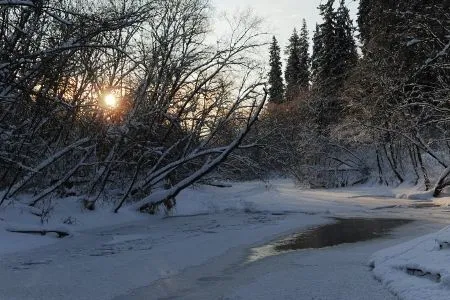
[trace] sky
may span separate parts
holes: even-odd
[[[283,50],[284,49],[294,28],[300,29],[302,23],[302,19],[305,18],[309,29],[311,38],[315,28],[315,24],[321,21],[318,9],[319,4],[326,0],[212,0],[212,4],[216,9],[217,13],[225,12],[228,14],[232,14],[240,10],[245,10],[249,8],[257,15],[263,18],[265,22],[265,26],[270,34],[276,36]],[[347,5],[351,11],[351,17],[356,25],[356,16],[359,0],[346,0]]]

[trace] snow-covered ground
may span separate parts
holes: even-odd
[[[378,252],[372,257],[371,262],[375,276],[390,290],[402,299],[450,299],[450,251],[449,247],[450,241],[450,227],[446,227],[438,232],[423,236],[413,240]]]
[[[325,191],[299,190],[289,181],[274,181],[268,184],[259,182],[235,183],[230,189],[204,186],[188,189],[177,197],[177,210],[170,216],[147,216],[125,209],[118,214],[113,214],[110,207],[100,207],[96,212],[84,211],[75,199],[62,199],[57,201],[45,228],[61,228],[72,233],[69,237],[59,239],[54,236],[12,233],[5,229],[40,227],[40,219],[30,214],[29,209],[16,203],[0,209],[0,299],[127,299],[156,299],[160,297],[178,296],[182,299],[275,299],[389,299],[390,295],[373,277],[368,267],[368,259],[376,251],[442,228],[448,221],[446,208],[440,207],[418,209],[409,207],[414,201],[397,196],[408,191],[408,187],[398,190],[369,187]],[[397,217],[421,220],[396,231],[394,237],[318,250],[305,250],[268,258],[251,264],[244,264],[249,248],[263,244],[285,234],[330,221],[330,216]],[[441,276],[440,282],[430,281],[427,277],[413,276],[396,268],[398,260],[405,259],[400,248],[415,245],[410,243],[391,250],[384,250],[373,257],[375,275],[392,291],[404,297],[409,295],[401,292],[403,278],[423,282],[423,289],[445,291],[446,273],[439,269]],[[432,271],[436,271],[435,267],[447,250],[437,250],[434,243],[434,248],[416,247],[418,256],[407,258],[409,263],[422,263]],[[436,254],[436,258],[423,261],[416,260],[420,253],[427,256]],[[422,238],[431,243],[435,238],[430,235]],[[400,275],[391,277],[393,267]]]

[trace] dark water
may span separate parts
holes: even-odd
[[[441,206],[433,203],[427,202],[421,202],[413,204],[412,204],[407,207],[414,208],[419,208],[417,209],[424,208],[430,208],[439,207]]]
[[[379,238],[386,235],[395,228],[412,222],[412,220],[402,219],[363,218],[333,218],[337,222],[312,228],[297,234],[292,235],[263,246],[251,249],[251,251],[248,262],[252,262],[269,256],[278,255],[283,252],[304,249],[329,247],[345,243],[352,243]]]
[[[372,210],[392,209],[399,208],[397,209],[408,208],[420,209],[433,208],[437,208],[442,206],[431,202],[418,202],[408,205],[398,205],[400,204],[384,206],[372,208]]]
[[[337,223],[328,224],[308,230],[299,234],[296,234],[289,238],[283,240],[275,245],[275,250],[280,251],[297,250],[311,248],[321,248],[346,243],[352,243],[374,239],[387,234],[393,229],[399,226],[407,224],[412,220],[400,219],[382,219],[352,218],[348,219],[336,218]]]

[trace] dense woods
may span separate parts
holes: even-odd
[[[450,16],[449,1],[416,1],[361,0],[357,22],[352,21],[345,1],[327,0],[318,8],[323,19],[310,39],[305,21],[292,34],[284,51],[275,36],[270,41],[260,28],[260,20],[249,13],[229,18],[222,37],[212,41],[212,12],[208,0],[115,0],[111,1],[71,0],[0,0],[0,205],[7,205],[23,192],[32,195],[27,204],[40,207],[47,201],[67,196],[78,196],[86,208],[93,209],[98,201],[112,201],[117,212],[129,201],[135,209],[154,213],[160,206],[170,210],[175,204],[175,197],[183,189],[199,181],[212,183],[216,178],[239,180],[283,175],[293,177],[301,184],[311,187],[338,187],[370,182],[387,186],[410,182],[432,190],[437,197],[450,182]],[[269,71],[260,60],[259,54],[269,50]],[[286,59],[283,71],[283,52]]]
[[[317,24],[314,35],[310,68],[312,76],[308,90],[297,93],[294,99],[286,93],[284,105],[290,112],[288,121],[282,107],[277,107],[268,113],[266,127],[272,126],[271,118],[285,121],[290,125],[277,127],[280,134],[266,140],[271,153],[277,157],[270,160],[286,162],[275,167],[295,175],[299,181],[312,186],[326,187],[343,186],[367,182],[390,185],[396,185],[407,182],[423,186],[426,190],[433,189],[435,197],[450,183],[449,172],[449,114],[450,103],[449,92],[450,74],[449,70],[450,26],[449,1],[360,1],[357,25],[353,23],[344,2],[329,0],[318,7],[324,22]],[[291,146],[292,151],[276,151],[280,143],[276,138]],[[286,73],[293,69],[290,57],[287,61]],[[357,39],[362,43],[358,55]]]

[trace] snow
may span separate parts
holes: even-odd
[[[276,296],[283,299],[297,299],[300,292],[307,299],[347,299],[345,295],[356,300],[361,291],[367,290],[367,299],[389,299],[390,295],[372,276],[367,266],[368,259],[374,252],[440,228],[449,218],[443,208],[409,209],[410,199],[395,198],[398,194],[408,192],[407,186],[398,190],[376,187],[356,187],[351,189],[321,190],[301,190],[288,180],[276,180],[269,183],[258,182],[232,183],[232,187],[195,186],[185,190],[177,197],[177,209],[168,216],[164,215],[148,216],[126,208],[114,215],[112,205],[99,205],[95,211],[84,210],[79,199],[74,197],[56,200],[49,219],[43,223],[24,205],[30,197],[24,196],[0,210],[0,299],[134,299],[153,299],[158,292],[161,297],[180,294],[182,299],[209,299],[220,292],[226,299],[272,299]],[[307,250],[272,256],[253,263],[242,265],[248,258],[250,248],[262,245],[278,237],[331,221],[330,216],[397,217],[425,220],[429,226],[417,226],[393,239],[386,239],[319,250]],[[58,238],[53,236],[11,233],[5,229],[12,228],[63,228],[71,233],[70,237]],[[392,259],[376,259],[375,275],[391,290],[397,292],[394,285],[386,285],[382,269],[391,267],[387,263],[395,260],[395,254],[388,252],[384,256]],[[437,251],[435,235],[433,252],[444,256],[445,250]],[[436,271],[434,265],[423,265],[427,270]],[[441,239],[447,239],[442,231]],[[423,279],[408,275],[415,280]]]
[[[0,234],[1,245],[0,250],[0,254],[10,253],[20,251],[27,250],[33,247],[38,247],[50,244],[56,241],[54,237],[23,234],[19,234],[6,231],[7,230],[2,230]]]
[[[4,1],[0,1],[0,5],[19,5],[30,6],[34,6],[34,3],[32,1],[14,0],[2,0]]]
[[[202,265],[186,269],[182,273],[157,281],[119,297],[114,300],[153,299],[230,299],[326,299],[330,300],[343,299],[364,299],[377,300],[396,299],[374,279],[367,264],[367,257],[375,251],[409,239],[414,236],[428,232],[436,227],[424,224],[418,224],[395,233],[395,238],[379,239],[369,242],[354,244],[350,244],[320,249],[296,251],[274,256],[251,263],[246,263],[250,253],[234,249]]]
[[[371,263],[374,267],[373,271],[376,277],[388,288],[402,299],[448,299],[450,294],[450,251],[445,246],[441,248],[439,244],[450,242],[450,227],[447,227],[438,232],[430,234],[396,246],[378,252],[371,258]]]
[[[120,244],[142,240],[149,239],[150,237],[150,235],[146,234],[128,234],[120,235],[121,234],[112,236],[112,240],[108,242],[104,243],[104,245],[113,245]]]
[[[292,228],[320,223],[321,218],[316,216],[305,216],[287,219],[278,216],[240,213],[233,208],[229,211],[199,216],[180,216],[133,222],[115,227],[91,229],[87,232],[79,232],[75,237],[61,239],[56,244],[24,252],[4,256],[0,263],[0,276],[3,280],[0,286],[0,299],[108,299],[162,278],[173,275],[190,266],[202,264],[234,247],[254,243],[267,236],[287,231]],[[94,279],[95,284],[86,281],[86,276]],[[48,263],[34,265],[42,260]]]
[[[145,216],[132,212],[125,211],[120,214],[113,214],[111,206],[106,205],[95,211],[88,211],[83,209],[80,201],[72,197],[61,200],[55,203],[53,209],[50,213],[49,219],[42,223],[40,218],[30,213],[42,213],[39,209],[29,207],[20,203],[20,201],[26,204],[31,196],[23,196],[18,200],[13,202],[9,205],[0,208],[0,255],[31,249],[58,242],[59,240],[56,236],[50,235],[43,236],[32,234],[21,234],[9,232],[11,229],[28,230],[59,230],[68,232],[72,235],[76,235],[82,231],[100,227],[105,227],[140,220],[144,220]],[[65,222],[72,224],[64,224]]]
[[[422,42],[422,40],[416,38],[414,38],[410,40],[406,43],[407,48],[408,47],[409,47]]]

